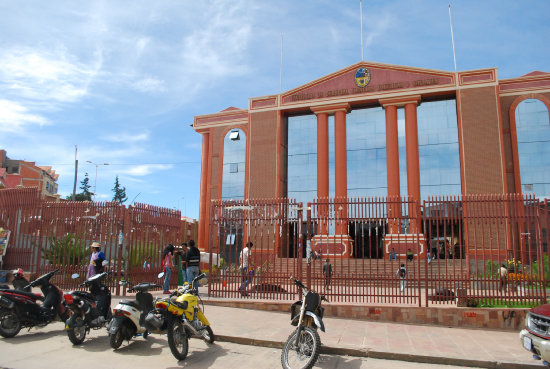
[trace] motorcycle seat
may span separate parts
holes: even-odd
[[[135,301],[129,300],[120,300],[119,304],[127,305],[137,308],[135,309],[140,309],[140,308],[139,304]]]
[[[41,300],[45,299],[41,295],[30,292],[27,292],[19,290],[14,290],[8,289],[10,290],[5,290],[1,292],[5,292],[9,294],[14,294],[26,296],[32,299],[37,300],[37,299]]]

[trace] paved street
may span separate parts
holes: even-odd
[[[23,331],[17,336],[11,339],[0,338],[0,368],[5,369],[51,368],[62,369],[86,369],[109,368],[126,369],[153,368],[180,368],[178,367],[232,369],[255,368],[269,369],[281,368],[280,359],[281,349],[243,345],[226,342],[220,342],[210,346],[202,341],[195,339],[190,340],[190,351],[186,360],[178,363],[169,350],[165,336],[153,335],[146,340],[140,337],[128,343],[124,342],[122,347],[115,351],[110,348],[105,329],[92,332],[82,346],[73,346],[69,341],[61,323],[55,323],[41,329],[33,329],[29,332]],[[321,355],[315,368],[334,368],[405,369],[438,368],[453,369],[459,367],[453,366],[428,364],[333,355]]]

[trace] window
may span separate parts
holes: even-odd
[[[380,106],[375,108],[357,109],[350,112],[346,117],[346,131],[347,167],[348,197],[362,197],[387,196],[387,177],[385,112]]]
[[[535,99],[528,99],[521,102],[517,107],[515,111],[520,176],[521,180],[521,191],[524,193],[533,193],[540,198],[548,198],[550,194],[550,157],[550,123],[548,110],[542,101]]]
[[[421,200],[427,200],[428,196],[445,195],[461,195],[460,160],[458,140],[458,131],[456,111],[456,103],[454,99],[440,101],[422,102],[417,109],[419,156]]]
[[[244,199],[245,181],[245,171],[241,168],[245,168],[246,148],[246,137],[241,129],[235,129],[228,132],[224,139],[223,167],[222,188],[222,199]],[[240,166],[241,171],[238,170]]]
[[[313,114],[288,117],[287,141],[288,145],[287,164],[287,197],[306,203],[313,200],[317,195],[317,117]]]

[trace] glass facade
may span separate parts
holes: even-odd
[[[287,142],[288,146],[287,163],[287,197],[295,199],[300,202],[306,203],[316,198],[317,190],[317,118],[314,114],[288,117],[288,133]]]
[[[224,139],[223,166],[222,191],[222,199],[228,200],[229,199],[240,200],[244,199],[245,181],[246,146],[246,137],[243,131],[239,129],[233,129],[228,132]]]
[[[546,198],[550,197],[550,123],[548,110],[542,101],[535,99],[528,99],[521,102],[517,107],[515,111],[517,139],[522,193],[533,193],[540,198]]]
[[[419,155],[420,187],[422,200],[427,200],[428,196],[443,195],[461,195],[460,160],[458,138],[458,128],[457,124],[456,103],[454,99],[440,101],[428,102],[422,102],[417,108]]]
[[[460,162],[458,146],[458,134],[455,99],[422,103],[417,108],[421,197],[425,199],[432,195],[461,195]],[[347,175],[348,197],[387,197],[386,123],[385,112],[382,107],[374,107],[353,110],[346,115]],[[317,179],[317,119],[314,114],[288,117],[288,196],[304,202],[311,201],[316,197]],[[404,109],[398,108],[398,124],[400,175],[400,189],[402,197],[407,197],[406,135]],[[329,115],[329,196],[334,197],[334,117]]]
[[[377,196],[387,196],[386,143],[385,113],[382,107],[371,108],[352,110],[346,117],[346,125],[347,169],[348,197]]]

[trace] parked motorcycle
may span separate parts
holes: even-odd
[[[29,281],[25,278],[24,274],[24,270],[21,268],[17,268],[12,272],[13,274],[13,279],[12,283],[15,290],[21,290],[27,292],[32,292]]]
[[[282,367],[286,369],[297,369],[295,368],[307,369],[312,368],[318,358],[320,350],[321,342],[317,329],[325,330],[324,324],[322,320],[324,309],[321,305],[323,300],[329,302],[326,297],[308,289],[302,282],[295,278],[291,277],[295,284],[301,289],[302,299],[294,303],[291,307],[291,324],[298,327],[288,338],[283,347],[281,358]]]
[[[136,300],[121,300],[113,310],[113,318],[110,322],[107,327],[110,339],[110,345],[114,350],[120,347],[124,339],[129,340],[133,337],[139,335],[143,335],[143,338],[147,338],[149,333],[148,329],[144,326],[145,316],[154,309],[153,304],[153,297],[149,290],[162,287],[160,285],[152,283],[140,283],[129,288],[127,292],[136,292]],[[164,273],[162,271],[156,278],[163,278]]]
[[[209,322],[203,312],[204,306],[197,290],[193,288],[194,283],[205,276],[204,272],[198,276],[189,284],[186,283],[183,288],[176,290],[167,298],[160,298],[155,301],[155,309],[146,317],[145,322],[146,326],[152,332],[159,333],[166,330],[170,349],[173,355],[179,360],[184,360],[188,352],[188,341],[189,337],[199,337],[210,343],[215,342],[215,337]],[[202,305],[202,310],[199,306],[199,300]]]
[[[0,335],[6,338],[14,337],[23,328],[31,328],[37,326],[42,327],[53,321],[58,317],[61,321],[65,321],[70,315],[69,311],[63,297],[63,292],[49,280],[61,269],[57,269],[41,276],[31,282],[21,290],[17,289],[0,289]],[[36,286],[39,286],[43,295],[24,291]]]
[[[81,345],[90,329],[99,329],[105,326],[112,318],[112,313],[110,308],[111,300],[111,294],[109,288],[102,282],[110,272],[104,272],[94,275],[78,286],[81,287],[88,287],[90,292],[82,291],[71,291],[64,296],[69,308],[73,311],[73,315],[66,322],[65,329],[71,342],[75,345]],[[73,278],[78,278],[79,274],[73,274]]]

